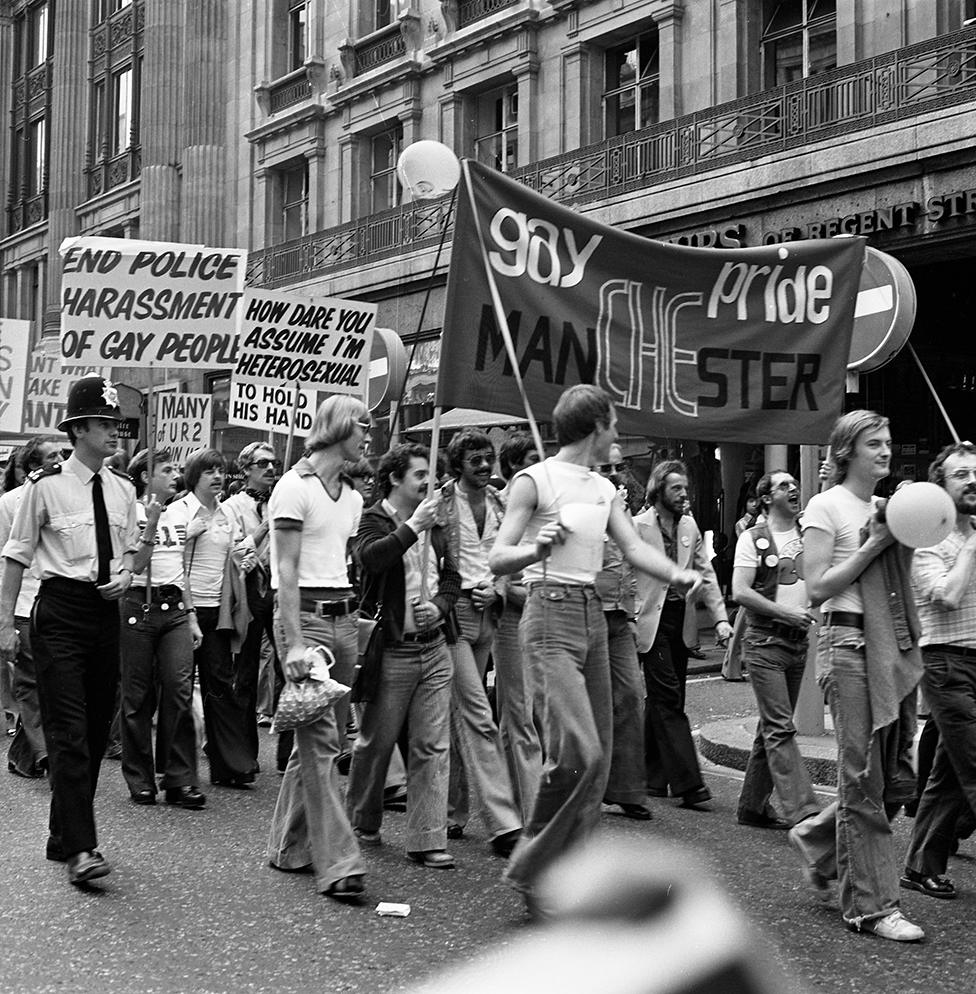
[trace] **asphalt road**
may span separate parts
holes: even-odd
[[[273,772],[263,773],[251,792],[210,788],[208,808],[198,812],[130,805],[118,764],[106,762],[97,801],[101,849],[114,865],[113,874],[85,892],[67,885],[64,867],[45,860],[47,784],[0,774],[0,990],[7,992],[133,992],[361,992],[365,994],[404,991],[478,955],[504,959],[507,949],[540,929],[526,923],[520,901],[499,881],[504,862],[489,853],[483,828],[473,822],[465,838],[450,845],[459,862],[456,871],[425,870],[405,860],[402,812],[387,815],[383,847],[367,853],[369,901],[358,909],[338,905],[315,893],[310,876],[278,873],[267,866],[263,851],[279,781]],[[715,796],[711,812],[682,811],[673,801],[653,800],[654,821],[642,824],[608,814],[603,817],[603,839],[640,841],[652,861],[664,841],[683,846],[685,855],[668,868],[679,885],[692,867],[717,881],[799,989],[857,994],[969,994],[976,989],[976,843],[968,841],[950,869],[962,896],[948,903],[905,891],[905,914],[926,928],[928,942],[912,947],[846,931],[836,907],[821,906],[805,893],[784,833],[743,828],[733,821],[739,783],[730,772],[716,769],[706,775]],[[690,684],[688,709],[695,722],[751,712],[751,689],[712,679]],[[373,909],[379,900],[411,904],[408,918],[378,917]],[[715,938],[705,929],[689,941],[688,957],[698,957]],[[897,852],[904,852],[911,823],[902,818],[895,825]],[[272,739],[265,735],[261,762],[273,771]]]

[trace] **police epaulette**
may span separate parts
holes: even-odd
[[[110,466],[109,469],[113,474],[122,479],[128,483],[134,486],[134,482],[130,476],[123,471]]]
[[[35,483],[39,480],[45,477],[60,474],[62,469],[61,464],[57,464],[38,468],[31,472],[27,477],[27,482]]]

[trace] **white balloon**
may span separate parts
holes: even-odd
[[[927,482],[917,482],[901,487],[888,501],[885,513],[887,525],[894,537],[903,545],[913,548],[926,548],[939,544],[949,535],[955,524],[956,508],[948,493],[940,486]]]
[[[397,173],[401,182],[410,192],[414,199],[434,199],[450,192],[457,186],[460,178],[460,164],[453,151],[442,143],[432,140],[421,140],[411,144],[402,151],[397,162]]]

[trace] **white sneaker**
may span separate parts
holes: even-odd
[[[872,932],[880,937],[896,941],[907,942],[922,941],[926,936],[921,928],[907,920],[900,911],[896,909],[884,917],[871,919],[861,923],[861,930]]]

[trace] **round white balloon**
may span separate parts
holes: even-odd
[[[397,173],[401,182],[409,191],[414,199],[434,199],[451,192],[458,184],[460,177],[460,164],[454,152],[444,144],[433,140],[421,140],[411,144],[402,151],[397,161]]]
[[[897,541],[911,548],[924,548],[937,545],[949,535],[955,525],[956,509],[952,500],[943,488],[928,482],[916,482],[900,488],[888,501],[885,513],[888,527]]]

